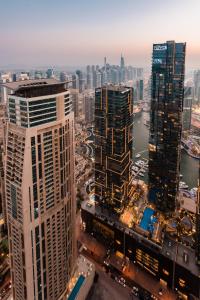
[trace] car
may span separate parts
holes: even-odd
[[[152,293],[151,297],[152,299],[157,300],[159,299],[154,295]]]
[[[137,297],[139,295],[138,291],[134,290],[132,290],[131,293],[135,295]]]
[[[163,295],[163,291],[162,288],[160,288],[158,293],[161,297]]]
[[[105,260],[104,259],[104,264],[107,266],[109,266],[109,263]]]
[[[125,279],[121,277],[122,278],[118,278],[116,275],[115,280],[115,281],[122,285],[124,288],[125,286],[126,288]]]

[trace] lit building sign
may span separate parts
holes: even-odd
[[[167,45],[155,45],[154,48],[154,50],[167,50]]]

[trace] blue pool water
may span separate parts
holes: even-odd
[[[69,300],[75,300],[78,293],[85,279],[86,278],[82,275],[81,274],[77,281],[68,299]]]
[[[150,208],[146,208],[144,211],[142,219],[139,226],[143,229],[148,231],[153,232],[154,227],[154,223],[158,220],[157,219],[156,217],[153,217],[154,213],[154,210]]]

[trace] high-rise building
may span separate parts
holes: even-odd
[[[194,93],[195,101],[196,99],[199,103],[200,101],[200,70],[198,70],[194,72]]]
[[[179,181],[180,155],[181,138],[182,118],[184,91],[185,50],[187,44],[183,43],[176,43],[173,41],[169,41],[164,44],[153,44],[152,77],[152,87],[151,104],[150,127],[149,150],[149,201],[154,203],[157,209],[166,213],[171,213],[175,210],[176,204],[176,198],[178,189]]]
[[[123,56],[122,55],[121,53],[120,63],[120,67],[123,68],[125,67],[125,61]]]
[[[67,287],[74,270],[76,258],[75,243],[75,229],[74,168],[74,145],[73,136],[74,120],[69,92],[66,88],[64,83],[60,83],[53,79],[46,79],[42,80],[30,80],[22,82],[8,83],[7,87],[13,90],[13,94],[8,97],[8,113],[9,121],[7,125],[6,156],[5,174],[6,178],[6,197],[9,239],[11,276],[14,300],[66,299]]]
[[[54,70],[51,68],[46,71],[46,75],[48,79],[53,78],[54,78]]]
[[[78,70],[77,69],[76,74],[78,77],[78,86],[80,94],[82,91],[83,93],[84,85],[84,80],[82,71]]]
[[[77,89],[70,89],[70,94],[72,101],[72,109],[74,113],[74,117],[77,118],[79,117],[79,90]]]
[[[38,70],[37,69],[34,73],[34,79],[40,79],[44,78],[43,73],[42,71]]]
[[[101,87],[102,79],[102,73],[100,71],[96,71],[96,85],[97,89],[99,87]]]
[[[143,80],[141,79],[137,81],[136,84],[137,95],[137,99],[138,101],[142,101],[143,99],[144,85]]]
[[[104,70],[106,70],[107,66],[107,60],[105,56],[104,58]]]
[[[92,89],[93,87],[93,77],[91,69],[92,68],[88,65],[86,69],[86,79],[87,89]]]
[[[74,89],[78,89],[79,91],[79,81],[78,76],[79,75],[75,74],[73,75],[72,76],[72,88]]]
[[[7,100],[7,89],[1,84],[5,83],[10,82],[12,81],[12,77],[10,73],[3,73],[5,74],[0,74],[0,103],[5,104]]]
[[[88,123],[92,123],[94,120],[94,94],[86,94],[84,98],[84,111],[86,125]]]
[[[64,72],[60,72],[60,81],[63,82],[67,81],[68,79],[68,77],[66,73]]]
[[[133,92],[132,88],[121,86],[114,86],[110,85],[101,88],[97,88],[95,92],[95,198],[99,205],[110,208],[114,212],[119,213],[126,203],[129,196],[129,185],[131,177],[131,171],[130,169],[132,158],[133,126]]]
[[[192,107],[193,98],[188,96],[189,97],[184,96],[183,109],[182,126],[182,131],[186,131],[190,130],[191,126]]]
[[[18,80],[21,81],[28,80],[29,78],[30,77],[28,72],[21,72],[18,77]]]
[[[0,104],[0,215],[2,215],[4,224],[6,227],[7,221],[6,211],[5,192],[5,185],[4,166],[4,162],[5,164],[4,158],[5,148],[6,124],[6,105],[4,104]]]
[[[136,71],[136,77],[138,78],[142,78],[143,76],[143,68],[137,68]]]

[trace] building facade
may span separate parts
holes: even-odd
[[[196,215],[196,257],[197,263],[200,267],[200,161],[199,164],[199,178],[198,183],[197,198]]]
[[[94,103],[95,105],[94,95],[93,93],[87,94],[85,94],[84,101],[84,108],[85,122],[86,124],[90,124],[90,123],[94,122]]]
[[[129,194],[129,185],[131,178],[131,172],[130,168],[132,160],[133,132],[133,103],[132,99],[133,95],[133,89],[121,86],[113,86],[111,85],[96,89],[95,94],[95,200],[101,205],[112,209],[112,211],[118,213],[123,207],[127,201]]]
[[[67,285],[73,273],[76,261],[74,228],[75,224],[74,171],[74,139],[73,135],[74,121],[71,102],[68,91],[63,83],[58,83],[53,79],[45,80],[26,81],[22,84],[14,83],[9,86],[15,90],[8,98],[8,113],[9,121],[7,126],[6,159],[5,175],[6,179],[6,196],[10,257],[13,298],[17,300],[50,299],[54,300],[63,298],[67,291]]]
[[[179,299],[194,300],[200,299],[200,271],[199,267],[196,263],[195,250],[175,240],[169,236],[165,235],[163,245],[159,245],[146,238],[144,235],[139,234],[133,229],[128,228],[111,216],[101,214],[103,213],[92,206],[88,207],[87,202],[83,202],[82,207],[81,214],[85,229],[88,234],[91,234],[107,248],[114,252],[119,252],[124,255],[137,266],[147,272],[155,279],[156,279],[177,292],[182,297]],[[140,275],[139,273],[134,280],[133,285],[138,281],[140,282]],[[150,293],[149,298],[150,300],[151,295]]]
[[[200,99],[200,70],[196,70],[194,73],[194,95],[195,99],[199,105]]]
[[[184,92],[185,49],[187,44],[183,43],[175,43],[174,41],[170,41],[163,44],[154,44],[153,47],[152,74],[152,92],[151,103],[150,126],[149,151],[149,201],[155,204],[157,209],[166,213],[171,213],[175,210],[176,204],[176,199],[179,182],[180,154],[183,104]]]

